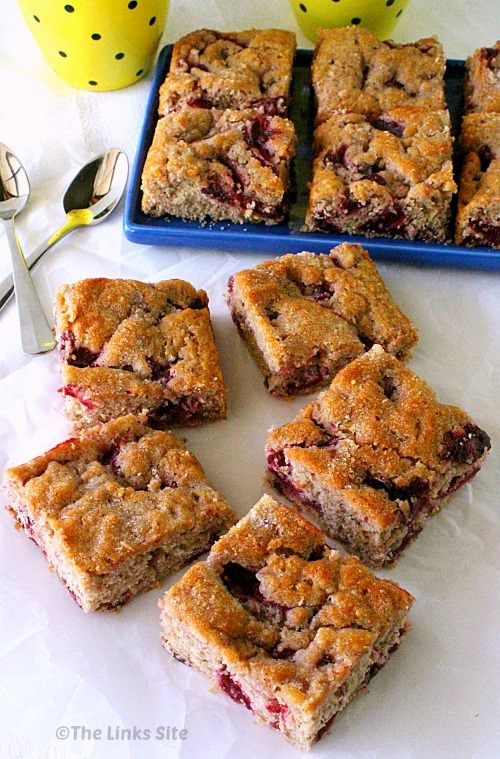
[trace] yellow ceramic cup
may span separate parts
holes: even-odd
[[[391,34],[409,0],[300,0],[290,0],[291,6],[296,17],[298,24],[305,36],[313,42],[317,41],[317,28],[327,28],[351,25],[361,25],[369,29],[380,39],[385,39]]]
[[[168,0],[65,0],[18,0],[22,13],[46,59],[53,69],[64,81],[77,88],[102,91],[123,88],[141,79],[151,67],[157,47],[163,31],[168,10]]]

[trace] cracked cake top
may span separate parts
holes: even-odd
[[[227,665],[244,668],[253,677],[278,684],[286,700],[312,711],[332,688],[332,682],[342,682],[362,656],[400,620],[405,617],[413,600],[410,594],[392,582],[376,578],[355,557],[341,557],[339,553],[325,545],[323,533],[293,510],[264,495],[247,515],[214,545],[206,563],[198,563],[171,589],[160,605],[168,603],[222,654]]]
[[[461,478],[476,472],[490,445],[489,438],[464,411],[456,407],[438,403],[431,386],[376,344],[372,349],[339,372],[328,389],[302,410],[296,420],[270,431],[267,446],[271,466],[292,463],[296,472],[301,472],[305,478],[315,476],[329,489],[343,491],[356,511],[370,519],[380,529],[389,528],[411,514],[413,501],[423,496],[438,499],[462,484]]]
[[[204,108],[256,108],[267,114],[286,114],[292,73],[292,66],[296,43],[294,33],[283,30],[273,29],[223,33],[204,29],[187,34],[174,45],[169,73],[160,90],[159,114],[163,115],[183,105]]]
[[[342,333],[337,323],[351,326],[351,338],[347,332],[342,338],[360,352],[362,348],[360,342],[369,346],[374,342],[381,343],[388,351],[404,357],[417,341],[417,334],[411,322],[393,301],[369,254],[359,245],[343,243],[326,254],[304,253],[285,255],[234,275],[233,284],[237,286],[243,301],[260,312],[264,310],[270,323],[267,328],[270,340],[276,331],[278,339],[283,331],[292,343],[294,339],[302,345],[311,343],[311,349],[328,344],[330,339],[336,345]],[[331,314],[331,324],[327,323],[325,311]],[[321,305],[324,311],[318,310],[316,303]],[[266,327],[262,318],[261,330]],[[303,323],[302,328],[297,328],[298,323]],[[275,320],[270,319],[275,311]],[[281,342],[277,340],[277,351]]]
[[[6,474],[7,485],[30,516],[44,518],[63,552],[68,553],[79,568],[94,574],[105,574],[136,555],[154,549],[161,541],[181,534],[206,520],[232,523],[235,515],[219,493],[211,488],[197,459],[169,432],[153,430],[137,417],[129,415],[98,426],[64,442],[28,463],[9,469]]]
[[[147,395],[152,401],[196,392],[200,388],[208,388],[224,398],[224,390],[220,361],[211,326],[206,293],[181,280],[171,279],[152,284],[131,280],[97,278],[84,280],[58,288],[56,300],[56,327],[60,344],[63,380],[67,384],[80,384],[85,387],[95,386],[95,390],[112,398],[118,392]]]
[[[424,38],[409,44],[397,44],[389,40],[381,42],[370,32],[362,26],[319,30],[319,42],[312,65],[312,78],[318,105],[317,122],[321,123],[335,111],[361,113],[373,117],[402,105],[412,105],[437,110],[445,108],[444,85],[445,60],[442,47],[436,37]]]
[[[401,107],[385,114],[371,123],[361,114],[335,114],[315,130],[315,141],[317,154],[311,200],[311,206],[323,197],[327,199],[346,192],[346,184],[352,198],[362,204],[375,194],[384,199],[413,197],[424,191],[421,185],[426,182],[429,194],[437,188],[449,192],[457,190],[453,180],[452,155],[452,141],[449,115],[447,111],[429,112],[421,108]]]
[[[161,207],[163,193],[182,193],[184,186],[197,187],[202,196],[271,217],[280,211],[287,196],[290,162],[295,152],[295,132],[292,122],[287,119],[263,115],[253,111],[226,111],[185,108],[159,120],[143,172],[144,209],[153,215],[157,205]],[[186,207],[183,213],[187,218],[190,214],[190,208]]]

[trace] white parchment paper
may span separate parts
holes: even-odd
[[[388,265],[379,267],[396,300],[417,325],[421,339],[410,365],[433,385],[440,400],[464,407],[492,437],[493,449],[484,470],[430,522],[393,571],[381,572],[414,593],[413,630],[389,663],[336,722],[333,731],[313,749],[312,757],[344,759],[425,759],[435,757],[492,759],[499,755],[499,515],[500,278],[499,274]],[[171,659],[161,648],[157,601],[174,576],[159,589],[137,598],[118,613],[83,615],[30,540],[14,530],[10,516],[1,511],[0,526],[0,757],[121,759],[159,757],[186,759],[262,759],[300,756],[277,735],[252,721],[250,713],[209,688],[208,680]],[[58,246],[36,272],[36,284],[48,313],[58,284],[90,276],[119,276],[153,280],[180,276],[207,290],[229,395],[229,420],[184,432],[190,448],[200,459],[210,479],[242,516],[263,494],[264,444],[267,428],[288,421],[305,402],[272,400],[263,388],[262,379],[230,321],[222,297],[229,274],[263,260],[266,256],[140,247],[126,242],[121,235],[121,213],[115,217],[94,230],[77,232]],[[19,221],[19,234],[28,251],[63,220],[60,198],[68,181],[91,156],[114,144],[125,148],[132,157],[149,82],[118,93],[92,94],[70,90],[45,68],[12,0],[1,3],[9,34],[0,38],[0,138],[12,146],[26,164],[33,186],[33,199]],[[0,469],[28,460],[69,435],[63,412],[56,353],[30,360],[20,353],[15,310],[12,305],[0,317]],[[438,31],[450,56],[462,57],[480,44],[491,43],[496,2],[442,2],[438,6],[415,0],[396,38],[406,40]],[[173,1],[168,39],[204,24],[226,29],[272,25],[295,28],[287,2],[259,4],[193,3]],[[4,235],[0,229],[0,276],[8,270]],[[186,740],[172,740],[173,728],[187,730]],[[124,729],[132,732],[129,741],[119,733]]]

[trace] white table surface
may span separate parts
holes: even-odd
[[[498,588],[500,583],[498,502],[499,482],[500,277],[496,274],[386,264],[379,267],[396,300],[416,322],[421,340],[410,365],[433,385],[440,400],[464,407],[492,436],[493,450],[484,471],[430,522],[393,571],[383,572],[414,593],[413,631],[385,669],[335,723],[335,729],[311,752],[314,757],[370,759],[491,758],[499,756],[499,641]],[[13,529],[9,515],[0,513],[0,757],[54,757],[234,759],[301,756],[271,731],[253,724],[250,714],[209,689],[206,679],[170,659],[160,647],[156,590],[139,597],[117,614],[82,615],[30,541]],[[261,378],[228,318],[222,296],[228,274],[263,260],[266,256],[133,246],[122,237],[120,212],[103,226],[75,233],[55,249],[36,273],[36,284],[49,313],[57,284],[91,276],[119,276],[156,280],[177,275],[207,289],[229,394],[229,420],[185,433],[212,481],[242,516],[263,492],[263,443],[267,428],[291,418],[303,403],[272,400],[264,391]],[[13,0],[2,0],[0,22],[0,139],[19,153],[29,173],[33,191],[30,205],[19,220],[19,234],[27,251],[63,221],[61,198],[68,181],[90,157],[113,145],[122,147],[132,159],[151,77],[119,93],[91,93],[70,89],[44,64]],[[66,437],[69,429],[62,412],[56,354],[29,360],[20,352],[15,309],[12,304],[0,317],[0,468],[22,462]],[[394,36],[402,42],[437,32],[449,57],[461,58],[499,36],[498,0],[432,2],[413,0]],[[226,30],[275,25],[295,30],[295,22],[286,0],[261,3],[173,0],[164,41],[205,25]],[[57,740],[57,726],[78,726],[104,730],[101,739]],[[151,739],[113,740],[107,737],[108,725],[114,738],[116,728],[151,728]],[[187,727],[189,737],[183,741],[156,739],[157,726]],[[0,229],[0,276],[8,270],[6,239]]]

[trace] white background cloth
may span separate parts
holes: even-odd
[[[493,758],[499,749],[498,589],[500,585],[498,554],[500,307],[499,274],[384,264],[379,267],[395,298],[418,327],[421,339],[410,365],[433,385],[440,400],[464,407],[491,435],[494,448],[482,474],[452,498],[450,505],[430,522],[393,571],[382,572],[414,593],[413,630],[387,666],[336,722],[332,732],[314,750],[311,756],[366,759]],[[160,646],[156,590],[137,598],[119,613],[83,615],[31,542],[14,530],[10,516],[0,512],[0,756],[5,757],[85,757],[113,759],[161,757],[191,759],[294,757],[301,755],[270,730],[254,724],[249,712],[210,690],[206,679],[171,659]],[[222,298],[228,275],[263,260],[266,256],[134,246],[122,237],[120,212],[102,226],[74,233],[51,252],[34,277],[47,312],[51,311],[56,285],[90,276],[119,276],[155,280],[179,276],[207,289],[229,394],[229,420],[186,432],[187,441],[202,462],[212,482],[243,515],[263,493],[263,444],[268,427],[287,421],[304,403],[272,400],[264,390],[261,377],[231,323]],[[19,235],[28,251],[63,221],[61,198],[67,184],[82,164],[109,146],[123,147],[132,160],[151,77],[121,92],[99,94],[73,90],[59,80],[43,62],[13,0],[2,0],[0,22],[0,138],[17,152],[28,170],[33,190],[29,206],[19,219]],[[12,304],[0,317],[0,467],[23,462],[67,436],[69,428],[62,411],[56,353],[30,360],[20,352],[15,309]],[[449,57],[463,58],[478,46],[493,43],[498,33],[498,0],[412,1],[394,36],[401,42],[437,32]],[[235,2],[173,0],[164,38],[166,42],[202,25],[226,30],[273,25],[296,29],[287,1]],[[57,726],[84,726],[90,729],[151,728],[151,740],[56,740]],[[187,727],[187,741],[155,740],[156,726]],[[0,229],[0,276],[9,270],[6,240]],[[298,34],[299,45],[309,44]]]

